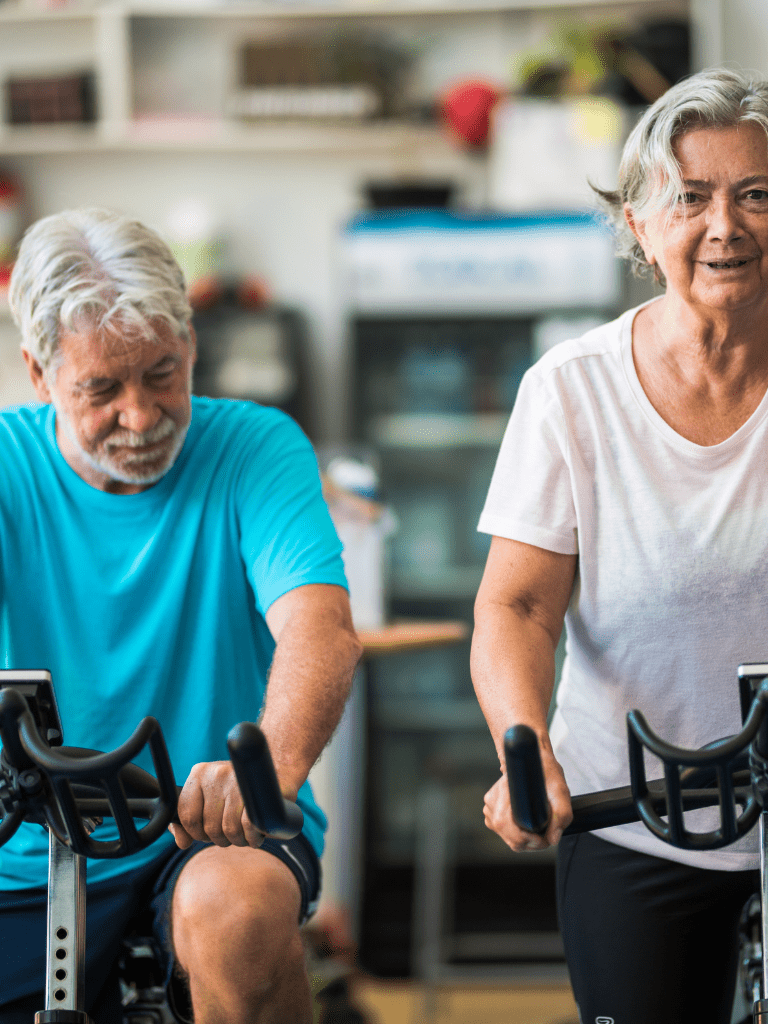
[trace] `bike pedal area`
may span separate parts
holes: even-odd
[[[122,1012],[122,1024],[179,1024],[179,1020],[169,1005],[165,989],[162,967],[152,938],[138,935],[130,935],[124,939],[118,963]]]

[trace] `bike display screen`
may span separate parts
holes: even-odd
[[[15,690],[25,698],[41,734],[51,746],[61,745],[63,741],[61,723],[50,671],[44,670],[8,670],[0,670],[0,690],[11,688]]]

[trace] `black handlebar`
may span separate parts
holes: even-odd
[[[53,749],[42,736],[25,697],[10,687],[0,690],[0,739],[3,745],[0,769],[0,846],[7,842],[25,819],[47,826],[60,841],[82,856],[111,859],[122,857],[151,845],[176,817],[177,801],[181,788],[177,787],[160,725],[153,717],[144,718],[127,741],[110,753],[63,746]],[[301,831],[304,816],[298,805],[282,798],[266,739],[256,724],[244,722],[230,730],[227,745],[248,816],[258,830],[277,838],[290,839]],[[96,840],[89,834],[96,820],[111,816],[117,824],[119,840]],[[148,745],[156,778],[131,762]],[[137,829],[134,818],[147,818],[147,824]]]
[[[0,736],[3,740],[1,802],[4,814],[0,830],[0,844],[7,842],[25,819],[46,825],[61,841],[82,855],[110,859],[125,856],[147,847],[161,835],[173,818],[176,810],[176,789],[168,754],[159,724],[151,716],[143,719],[126,742],[110,753],[79,749],[53,748],[43,738],[25,697],[10,687],[0,691]],[[149,747],[157,777],[154,800],[145,827],[136,828],[123,784],[137,774],[123,771],[145,746]],[[99,792],[103,805],[101,816],[114,817],[119,833],[119,840],[94,840],[76,802],[76,789],[83,786]]]
[[[683,849],[715,849],[728,845],[747,833],[757,821],[761,808],[751,785],[737,789],[735,775],[743,765],[744,756],[753,744],[765,716],[768,691],[764,682],[757,693],[742,731],[735,736],[716,741],[704,748],[693,751],[667,744],[653,732],[640,712],[632,711],[627,716],[629,751],[629,765],[632,795],[639,817],[650,831],[665,842]],[[685,769],[710,772],[714,785],[710,786],[711,800],[701,806],[718,806],[720,826],[707,832],[693,832],[685,828],[684,812],[692,807],[685,791]],[[658,808],[654,807],[646,777],[644,752],[645,748],[660,759],[664,766],[664,813],[668,820],[664,822]],[[737,814],[738,805],[743,809]]]
[[[228,736],[227,745],[248,816],[255,827],[266,834],[278,839],[291,839],[300,832],[303,824],[303,814],[299,806],[282,797],[267,741],[262,731],[252,722],[243,722],[232,728]],[[252,784],[254,779],[259,779],[259,785]]]
[[[756,822],[768,794],[765,780],[767,764],[756,748],[763,723],[768,721],[768,680],[763,680],[757,689],[741,732],[695,751],[667,744],[651,730],[643,716],[635,710],[628,714],[630,786],[577,796],[572,799],[573,820],[563,834],[579,833],[642,820],[649,830],[667,843],[685,849],[715,849],[729,844],[747,833]],[[503,740],[513,818],[518,826],[530,832],[544,833],[550,815],[537,737],[531,728],[519,724],[509,729]],[[715,806],[719,808],[720,826],[707,832],[692,832],[685,827],[685,811]],[[644,752],[646,748],[664,763],[664,778],[652,781],[646,779]]]
[[[535,732],[527,726],[518,725],[510,728],[505,735],[504,753],[509,783],[513,817],[517,824],[527,831],[537,834],[545,833],[550,821],[550,807],[547,798],[538,741]]]

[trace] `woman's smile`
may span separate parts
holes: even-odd
[[[729,271],[738,270],[754,261],[756,257],[748,257],[750,258],[735,259],[711,260],[713,261],[703,260],[698,261],[713,270],[718,271]]]

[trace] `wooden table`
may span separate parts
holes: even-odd
[[[376,657],[400,652],[448,645],[462,641],[470,637],[470,626],[463,621],[443,620],[401,620],[381,627],[357,630],[358,636],[363,646],[364,658]]]

